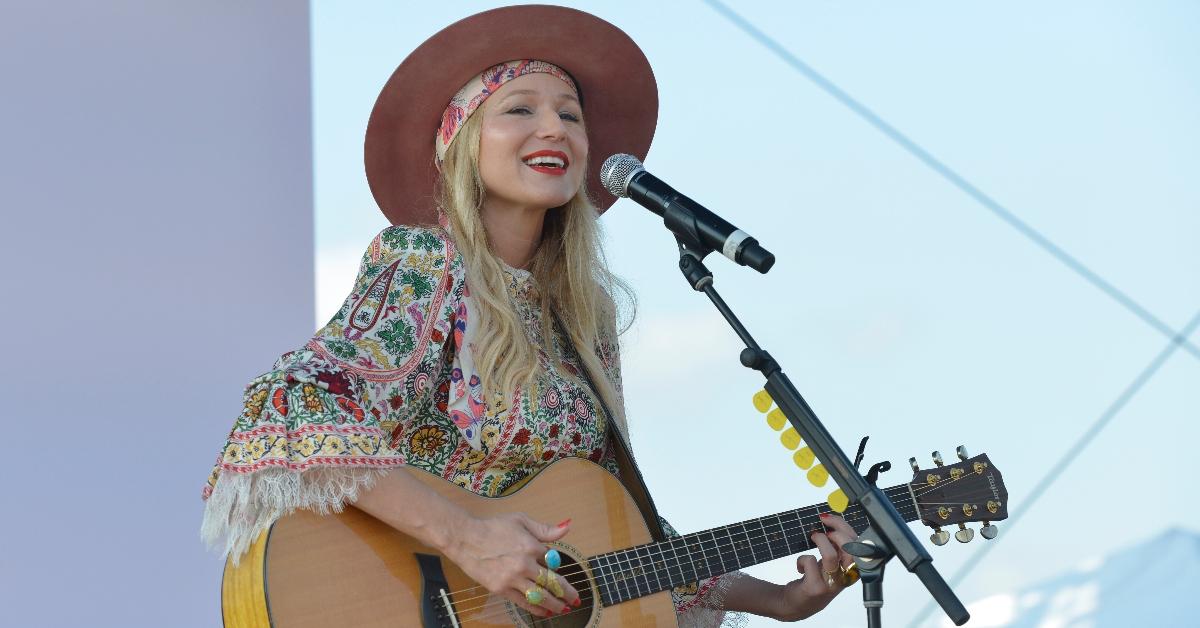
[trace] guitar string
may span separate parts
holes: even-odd
[[[723,569],[725,561],[723,557],[726,552],[720,551],[729,548],[734,548],[732,553],[736,558],[737,550],[734,544],[738,542],[748,542],[750,545],[750,550],[753,556],[753,547],[776,531],[768,531],[766,527],[762,527],[763,534],[755,537],[751,538],[743,525],[743,529],[744,540],[734,539],[733,535],[730,535],[731,543],[722,546],[719,542],[711,548],[706,549],[701,545],[703,552],[693,552],[685,546],[684,558],[691,562],[693,567],[693,571],[696,570],[693,556],[700,555],[705,559],[706,567],[708,559],[707,552],[711,549],[717,549],[717,556],[721,561]],[[628,550],[623,550],[597,555],[590,558],[594,561],[599,558],[611,556],[618,556],[617,561],[613,563],[604,565],[604,567],[611,567],[616,566],[619,568],[630,567],[634,566],[634,559],[641,563],[647,559],[660,558],[666,558],[666,548],[657,551],[657,557],[654,551],[644,556],[625,554]],[[896,496],[888,495],[889,499],[895,503],[898,498],[905,504],[905,510],[911,510],[913,505],[908,503],[908,500],[904,499],[911,488],[911,483],[904,485],[898,485],[884,490],[885,494],[889,491],[897,492]],[[957,478],[952,477],[941,481],[934,485],[922,486],[925,488],[919,494],[913,489],[913,493],[919,496],[941,488],[946,485],[958,482],[968,478],[973,474],[968,473],[962,475]],[[786,512],[792,513],[796,513],[797,519],[804,525],[798,527],[808,527],[808,522],[804,519],[809,515],[800,515],[800,511],[816,508],[818,515],[817,522],[827,533],[828,529],[822,523],[820,525],[819,514],[823,512],[833,512],[831,511],[822,511],[820,505],[815,505]],[[675,539],[670,539],[665,543],[670,549],[679,565],[683,564],[679,557],[679,553],[674,546],[673,542],[683,537],[678,537]],[[447,595],[459,595],[485,587],[478,585],[476,586],[448,593]],[[738,523],[711,529],[708,533],[715,538],[715,531],[722,530],[728,531],[731,527],[742,525]],[[782,525],[782,521],[777,518],[784,513],[775,516],[779,522],[780,531],[787,533],[793,532],[799,528],[795,526],[786,528]],[[564,581],[569,582],[572,586],[588,581],[585,573],[584,578],[575,580],[574,582],[564,577]],[[459,604],[477,599],[488,597],[489,593],[460,600]],[[864,516],[856,516],[846,520],[857,522],[867,518]],[[930,505],[949,504],[952,502],[942,502],[934,503],[922,502],[921,505]],[[919,519],[919,509],[917,512],[913,512],[905,515]],[[482,607],[474,607],[476,608],[460,610],[459,612],[466,612]],[[642,575],[648,585],[649,587],[649,580],[648,576]],[[769,550],[771,541],[767,540],[765,543]],[[620,555],[628,556],[628,560],[623,560]],[[812,546],[800,551],[800,552],[811,550]],[[639,592],[641,587],[635,581],[633,586],[639,586]],[[817,526],[813,525],[814,532]],[[616,585],[618,583],[614,582],[610,584]],[[959,502],[953,502],[955,506]],[[787,544],[790,549],[790,542]],[[965,495],[963,499],[968,499]],[[656,575],[655,580],[659,580]],[[626,564],[621,565],[622,561]],[[694,534],[701,534],[702,532]],[[680,573],[682,576],[682,569]],[[759,519],[765,519],[765,517]]]
[[[898,494],[894,497],[889,495],[889,499],[894,503],[902,503],[908,506],[910,501],[908,491],[911,490],[911,483],[893,486],[883,490],[886,494],[889,490]],[[968,476],[960,476],[959,479],[948,478],[942,481],[935,487],[931,487],[917,495],[918,497],[927,493],[934,488],[939,488],[943,485],[960,481]],[[800,516],[808,516],[806,515],[800,515],[800,511],[816,508],[818,516],[822,512],[832,512],[830,511],[820,511],[820,505],[814,505],[785,512],[791,513],[795,513]],[[486,588],[481,586],[477,586],[448,593],[448,595],[458,595],[473,591],[480,588]],[[594,560],[623,552],[626,550],[620,550],[590,557]],[[710,535],[715,532],[728,529],[741,524],[735,523],[710,530]],[[786,531],[793,532],[795,528],[790,528]],[[913,494],[917,493],[914,489]]]
[[[701,552],[695,552],[689,549],[684,545],[682,553],[673,547],[672,541],[676,541],[685,537],[679,537],[670,540],[663,544],[668,547],[660,551],[641,556],[636,556],[639,560],[651,559],[657,557],[666,558],[668,549],[673,554],[678,564],[682,567],[685,559],[692,563],[693,570],[696,570],[694,556],[703,556],[707,565],[708,561],[712,558],[705,553],[715,549],[723,567],[726,562],[725,557],[726,553],[732,555],[731,561],[736,563],[735,559],[738,551],[736,547],[736,543],[749,543],[753,546],[762,545],[764,540],[767,547],[769,548],[771,541],[767,540],[770,535],[780,531],[786,533],[792,533],[801,528],[808,528],[810,523],[816,524],[811,526],[815,532],[819,526],[827,531],[829,529],[819,522],[819,515],[814,519],[810,516],[802,516],[797,519],[804,525],[798,526],[784,526],[780,520],[779,530],[768,530],[765,526],[762,530],[763,534],[751,537],[749,531],[743,530],[744,539],[735,538],[731,535],[728,543],[723,543],[719,541],[713,546]],[[564,576],[564,580],[573,586],[587,582],[587,577],[585,572],[582,578],[573,579]],[[488,597],[490,593],[456,601],[456,605],[482,598]],[[470,588],[460,590],[447,594],[457,596],[483,587],[477,586]],[[857,522],[865,520],[865,517],[857,516],[852,516],[847,522]],[[459,613],[469,612],[482,607],[478,606],[467,609],[459,609]],[[620,567],[620,560],[616,562],[604,565],[604,567]],[[594,556],[590,559],[593,561],[598,558],[610,554],[617,554],[620,552],[612,552],[607,554]],[[708,532],[715,537],[715,532],[722,528],[714,528]],[[809,551],[813,547],[807,547],[799,551]],[[733,524],[724,528],[731,528],[741,524]],[[649,577],[643,576],[646,580],[648,586],[649,584]],[[627,566],[632,566],[632,560],[629,560]],[[904,510],[911,511],[911,505]],[[787,543],[785,538],[785,543],[790,549],[790,543]],[[574,572],[570,575],[577,575]],[[911,516],[911,512],[909,514],[905,516]],[[659,580],[656,576],[655,581]],[[582,573],[582,567],[579,572]],[[683,575],[681,569],[680,574]],[[695,534],[702,534],[703,532]]]
[[[673,543],[674,539],[666,543],[666,547],[656,553],[652,552],[643,556],[638,556],[635,554],[623,554],[628,550],[621,550],[617,552],[611,552],[591,557],[591,560],[594,561],[599,558],[605,558],[611,556],[617,556],[617,561],[603,566],[608,567],[616,567],[620,569],[634,566],[635,559],[640,563],[648,558],[652,559],[666,557],[666,550],[669,548],[679,564],[683,564],[679,557],[680,552],[677,551]],[[904,499],[905,495],[911,487],[911,485],[899,485],[883,490],[896,494],[887,496],[894,503],[898,502],[904,504],[906,510],[912,507],[908,500]],[[745,538],[744,542],[749,542],[752,555],[754,546],[758,545],[760,540],[761,541],[774,532],[769,531],[764,527],[761,529],[764,534],[751,538],[743,526],[743,534]],[[819,514],[826,511],[822,511],[820,505],[793,510],[788,512],[794,513],[798,516],[798,520],[802,522],[804,527],[808,527],[808,522],[805,518],[811,515],[800,515],[800,511],[816,508],[819,522]],[[927,493],[934,488],[939,488],[944,485],[960,481],[969,476],[961,476],[956,479],[952,478],[939,482],[937,486],[930,487],[930,488],[921,492],[923,494]],[[734,546],[731,544],[722,546],[719,542],[714,547],[704,550],[705,553],[710,549],[716,549],[718,557],[724,564],[724,553],[722,550]],[[693,552],[685,546],[683,554],[686,559],[693,564],[693,570],[695,570],[695,562],[692,558],[701,553]],[[709,534],[715,538],[715,532],[720,530],[727,531],[731,528],[743,524],[733,524],[710,530]],[[485,587],[478,586],[453,592],[452,595],[459,595]],[[784,528],[780,519],[780,530],[786,532],[793,532],[797,529],[795,526]],[[463,599],[459,602],[465,602],[488,596],[486,595]],[[564,578],[567,582],[573,585],[586,581],[586,574],[584,579],[573,582]],[[866,518],[860,516],[855,516],[848,520],[856,522]],[[911,512],[906,516],[912,516],[916,519],[919,519],[918,512]],[[730,534],[730,539],[735,543],[744,541],[736,539]],[[649,578],[644,576],[647,584],[649,587]],[[809,547],[801,551],[806,551],[813,548]],[[707,555],[705,554],[704,557],[707,565]],[[736,557],[736,549],[732,552]],[[635,580],[634,585],[640,587]],[[828,531],[822,524],[821,527]],[[771,541],[767,541],[768,547]],[[614,581],[612,585],[618,585]],[[617,592],[621,593],[618,587]],[[779,515],[776,515],[778,521]],[[814,530],[817,526],[813,526]],[[702,534],[703,532],[695,534]]]
[[[722,565],[726,564],[725,555],[729,553],[732,557],[729,561],[737,565],[736,557],[739,553],[734,543],[741,542],[741,540],[730,537],[729,542],[725,543],[718,542],[712,549],[716,549],[721,561]],[[487,604],[478,605],[468,608],[459,608],[459,604],[464,604],[471,601],[492,596],[491,591],[484,594],[455,601],[456,612],[460,615],[486,607]],[[683,552],[678,552],[671,548],[676,560],[681,567],[684,565],[683,558],[689,560],[692,564],[693,570],[695,570],[695,561],[691,558],[699,553],[688,550],[685,545]],[[572,580],[565,577],[563,579],[573,586],[585,583],[589,580],[581,568],[582,577]],[[476,586],[470,588],[453,591],[446,594],[455,597],[465,593],[486,587]],[[809,521],[804,518],[799,519],[805,525],[782,528],[785,532],[794,532],[795,530],[809,527]],[[745,540],[751,542],[752,545],[757,545],[756,541],[767,539],[770,532],[750,539],[748,536]],[[615,588],[617,584],[616,582],[609,583],[597,578],[598,584],[611,585]],[[591,557],[591,561],[595,561],[597,558],[611,554],[617,554],[620,552],[610,552],[610,553]],[[604,565],[605,568],[619,567],[619,561],[613,563]],[[865,520],[865,517],[852,517],[848,522],[854,521],[855,522]],[[658,552],[659,557],[666,557],[666,550]],[[672,541],[677,540],[682,537],[666,541],[664,544],[670,546]],[[811,550],[812,546],[801,550],[801,552]],[[730,526],[723,526],[726,528],[732,527],[739,524],[734,524]],[[721,528],[714,528],[710,532],[714,532]],[[819,524],[819,515],[815,520]],[[632,567],[632,560],[627,564]],[[650,556],[638,557],[641,558],[649,558]],[[814,531],[817,526],[813,525]],[[727,552],[721,550],[732,550]],[[770,540],[765,542],[769,544]],[[482,618],[476,618],[482,620]]]
[[[497,609],[497,611],[487,615],[482,615],[473,619],[478,621],[482,621],[488,619],[493,619],[508,613],[507,609],[503,607]],[[616,600],[616,603],[620,603],[638,597],[651,594],[652,593],[643,593],[640,586],[635,581],[634,585],[636,586],[638,595],[624,600],[622,593],[619,589],[613,592],[623,599]],[[718,543],[713,549],[718,549],[718,556],[721,561],[723,571],[725,568],[725,562],[723,557],[726,553],[719,550],[734,547],[732,544],[723,546]],[[472,612],[488,606],[489,604],[486,603],[469,608],[461,609],[456,609],[456,613],[460,614]],[[582,608],[573,610],[560,614],[553,614],[548,617],[550,618],[569,615],[577,612],[591,610],[586,608]],[[578,568],[569,575],[575,575],[578,573],[584,573],[581,565],[577,563],[570,566]],[[913,510],[912,506],[908,506],[902,509],[906,511],[905,516],[916,516],[916,514],[911,511]],[[490,593],[482,596],[478,596],[461,600],[460,603],[465,602],[483,597],[487,598]],[[586,597],[593,597],[590,594],[590,587],[586,587],[580,592],[581,598],[585,597],[582,593],[586,592],[590,595]],[[862,521],[866,517],[852,517],[846,521],[856,521],[854,522]],[[685,554],[690,561],[692,556],[697,554],[688,550]],[[651,586],[648,576],[642,575],[646,582],[647,586]],[[760,537],[755,537],[758,539],[766,538],[772,532],[768,532]],[[708,561],[709,557],[705,554],[703,556],[706,562],[706,568],[708,568]],[[440,614],[441,618],[445,618],[448,617],[448,613],[442,612]],[[586,574],[582,574],[585,576],[582,581],[577,580],[574,584],[587,580]],[[658,586],[661,586],[661,582],[656,575],[655,579],[658,583]],[[736,547],[732,553],[736,559],[737,553]],[[564,580],[571,582],[571,580],[564,574]],[[771,541],[767,541],[768,549],[770,546]],[[810,547],[800,551],[807,551],[812,548]],[[788,530],[794,530],[797,528],[793,527],[792,528],[788,528]],[[693,570],[695,570],[695,562],[693,561]],[[470,590],[469,588],[456,593]],[[683,575],[682,570],[680,570],[680,575]],[[607,585],[610,583],[604,582],[603,584]],[[606,568],[612,565],[605,565]],[[593,561],[597,557],[592,557]],[[643,559],[647,557],[637,557]],[[733,526],[724,526],[728,528]],[[529,613],[525,611],[522,607],[522,611]],[[746,540],[750,540],[748,536]],[[737,543],[736,539],[733,543]],[[680,561],[680,565],[682,565],[682,561]],[[789,548],[790,550],[790,544],[788,544]],[[899,507],[898,510],[902,510]],[[802,527],[808,527],[806,525]],[[815,531],[816,526],[814,526]]]
[[[619,570],[634,566],[635,559],[640,564],[646,559],[661,558],[665,558],[668,547],[680,566],[683,564],[675,547],[674,547],[673,539],[667,542],[666,547],[658,551],[656,556],[653,551],[643,556],[638,556],[635,554],[625,554],[626,550],[621,550],[617,552],[611,552],[591,557],[592,562],[600,558],[606,558],[610,556],[616,556],[617,560],[613,563],[604,565],[604,567],[615,567]],[[719,542],[711,548],[704,549],[701,544],[702,552],[693,552],[685,545],[683,555],[691,563],[695,572],[695,562],[693,557],[700,554],[705,560],[707,568],[708,557],[706,553],[712,549],[717,549],[717,556],[721,561],[724,570],[724,554],[728,552],[721,551],[734,546],[731,544],[722,546]],[[906,510],[914,506],[907,499],[903,499],[911,488],[911,484],[906,485],[898,485],[884,489],[885,493],[891,492],[896,494],[887,494],[888,497],[894,504],[898,502],[904,504]],[[745,537],[745,540],[736,539],[730,534],[731,543],[746,542],[750,543],[750,549],[753,556],[753,547],[760,544],[758,543],[767,537],[775,531],[768,531],[766,527],[761,527],[762,535],[751,538],[743,525],[742,533]],[[808,523],[804,518],[810,516],[800,514],[800,511],[816,508],[819,522],[819,514],[826,511],[822,511],[820,505],[816,505],[794,510],[789,512],[797,514],[797,520],[802,521],[803,527],[807,527]],[[958,478],[949,478],[927,488],[920,494],[925,494],[935,489],[940,488],[945,485],[958,482],[970,476],[965,475]],[[727,533],[730,528],[743,524],[732,524],[707,531],[715,539],[715,533],[721,529]],[[449,595],[459,595],[485,587],[479,586],[472,587],[453,592]],[[781,514],[776,516],[779,523],[780,531],[790,533],[796,530],[795,526],[784,528],[782,522],[779,518]],[[564,580],[573,586],[587,581],[586,573],[582,579],[577,579],[573,582],[565,577]],[[468,598],[458,601],[461,603],[468,602],[483,597],[487,597],[488,593],[483,595]],[[610,584],[614,585],[615,593],[621,594],[620,588],[617,582],[609,583],[605,582],[606,585]],[[919,510],[916,512],[910,512],[905,516],[913,516],[914,519],[919,519]],[[855,516],[847,521],[860,521],[865,517]],[[644,575],[643,578],[649,587],[649,577]],[[637,586],[640,593],[640,585],[634,580],[634,586]],[[809,547],[800,551],[807,551],[813,548]],[[737,550],[734,549],[733,553],[736,558]],[[770,547],[769,539],[766,543],[768,548]],[[822,525],[820,526],[827,531],[829,530]],[[654,580],[659,581],[657,574]],[[682,575],[682,569],[680,569],[680,575]],[[916,505],[918,509],[920,505]],[[814,530],[817,526],[813,526]],[[702,534],[702,532],[695,534]],[[790,549],[790,543],[788,545]]]

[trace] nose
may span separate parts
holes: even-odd
[[[558,141],[563,140],[566,136],[566,124],[560,117],[558,112],[552,108],[544,108],[539,116],[538,134],[539,138]]]

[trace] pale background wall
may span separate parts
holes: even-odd
[[[4,494],[0,501],[0,622],[3,626],[219,626],[219,562],[198,540],[201,486],[239,407],[241,386],[313,328],[313,249],[308,5],[302,2],[147,2],[5,2],[0,12],[0,270],[4,358],[0,370]]]

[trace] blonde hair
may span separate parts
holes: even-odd
[[[586,370],[591,374],[599,395],[623,426],[624,410],[615,383],[609,378],[596,352],[602,333],[616,343],[618,314],[627,314],[621,332],[631,323],[636,303],[628,286],[609,271],[601,244],[601,228],[596,207],[586,195],[586,172],[583,185],[566,204],[545,213],[541,241],[530,263],[543,316],[543,338],[552,338],[553,312],[557,313]],[[473,358],[489,400],[497,393],[505,393],[505,402],[518,385],[527,385],[540,369],[537,352],[527,335],[508,290],[503,263],[492,249],[480,212],[485,190],[478,166],[482,114],[468,117],[440,165],[440,205],[464,260],[469,291],[478,312],[475,322],[480,346],[474,346]]]

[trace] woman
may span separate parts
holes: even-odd
[[[498,496],[560,457],[586,457],[617,474],[608,420],[625,433],[616,338],[615,280],[606,269],[598,243],[597,214],[615,201],[594,178],[604,157],[623,150],[644,156],[653,134],[658,105],[654,77],[641,50],[619,29],[586,13],[558,7],[524,6],[487,11],[458,22],[429,39],[401,64],[379,96],[366,136],[366,165],[373,193],[393,225],[375,237],[364,255],[355,287],[336,316],[301,349],[284,354],[270,371],[247,385],[244,408],[209,480],[203,536],[212,543],[221,538],[235,559],[277,518],[299,507],[327,513],[349,503],[441,552],[484,587],[539,616],[567,612],[581,602],[577,591],[557,573],[546,544],[563,538],[572,529],[568,519],[555,525],[517,513],[477,519],[415,480],[410,467],[436,474],[481,495]],[[720,625],[728,608],[793,621],[822,609],[845,585],[837,575],[852,561],[837,548],[854,536],[849,526],[836,517],[813,536],[822,558],[800,557],[801,578],[781,587],[736,572],[672,592],[682,625]]]

